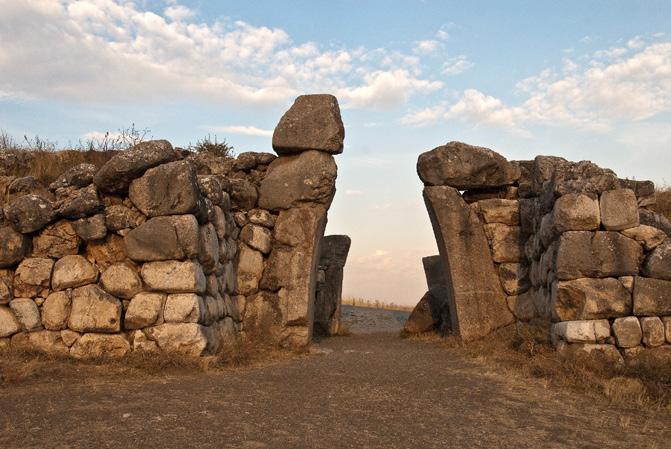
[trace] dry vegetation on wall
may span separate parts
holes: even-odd
[[[399,305],[392,302],[383,302],[379,300],[370,300],[362,298],[352,297],[344,297],[341,304],[356,307],[375,308],[387,310],[406,311],[413,311],[414,306]]]
[[[36,136],[32,137],[25,135],[20,140],[0,129],[0,176],[7,175],[20,177],[29,176],[34,177],[45,185],[49,184],[68,169],[83,163],[90,163],[99,168],[118,152],[125,150],[139,143],[152,138],[150,129],[144,128],[137,128],[134,123],[113,133],[107,132],[99,137],[94,137],[61,146],[56,142]],[[224,139],[220,141],[216,135],[208,135],[189,145],[184,150],[212,154],[218,157],[232,157],[234,148]]]
[[[663,215],[671,221],[671,187],[664,187],[662,188],[658,188],[656,192],[656,203],[654,207],[655,211]]]
[[[614,402],[641,407],[657,407],[671,411],[671,366],[661,364],[648,355],[640,357],[635,364],[619,366],[610,360],[568,352],[558,352],[552,345],[547,323],[537,323],[532,325],[520,324],[502,329],[490,338],[464,344],[456,337],[443,338],[433,333],[405,336],[410,339],[446,347],[484,363],[494,365],[497,372],[502,372],[514,377],[524,376],[543,380],[547,386],[560,389],[570,389],[587,396],[605,396]]]

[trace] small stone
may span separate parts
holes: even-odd
[[[253,224],[259,225],[268,228],[273,228],[275,224],[275,218],[269,211],[262,209],[254,209],[247,212],[247,217],[249,221]]]
[[[83,241],[100,240],[105,238],[107,234],[107,228],[105,222],[105,215],[101,214],[98,214],[91,217],[82,218],[74,222],[73,225],[76,233]]]
[[[143,292],[135,295],[131,300],[125,314],[124,329],[138,329],[154,325],[158,322],[166,299],[166,295],[158,293],[151,293]]]
[[[54,266],[52,282],[52,288],[57,291],[81,286],[97,282],[98,278],[98,269],[82,256],[78,255],[70,255],[62,258],[57,261]]]
[[[645,251],[650,251],[658,246],[667,239],[666,233],[654,227],[643,224],[641,225],[620,231],[621,233],[627,237],[631,238],[644,245]]]
[[[87,243],[84,255],[89,261],[104,270],[111,265],[126,260],[126,255],[124,247],[124,239],[115,234],[108,234],[104,240],[96,241],[91,241]]]
[[[30,239],[27,237],[8,226],[0,226],[0,268],[4,268],[13,266],[20,262],[24,257],[30,245]]]
[[[226,219],[226,215],[220,207],[216,206],[214,208],[215,218],[212,224],[214,225],[217,237],[221,240],[226,238],[228,235],[228,223]]]
[[[60,216],[70,219],[80,219],[97,213],[102,209],[103,205],[99,197],[95,186],[92,185],[88,187],[79,189],[72,187],[59,189],[56,193],[57,200],[54,204],[55,209]]]
[[[71,307],[71,300],[69,294],[65,292],[56,292],[50,294],[46,299],[42,306],[42,325],[49,330],[61,330],[66,329]]]
[[[200,243],[199,260],[206,273],[211,273],[216,267],[216,265],[219,261],[219,243],[216,231],[214,225],[211,223],[200,227]]]
[[[197,175],[197,181],[200,192],[211,201],[214,205],[219,206],[223,203],[223,191],[220,183],[216,176],[212,175]]]
[[[555,203],[552,216],[554,227],[557,233],[562,233],[568,231],[585,231],[598,230],[600,223],[600,210],[598,201],[584,194],[568,194],[559,198]]]
[[[134,268],[124,263],[120,263],[109,266],[102,274],[100,281],[104,290],[116,297],[123,299],[132,299],[136,294],[142,290],[142,281]]]
[[[9,305],[23,329],[29,332],[40,329],[42,328],[39,308],[31,298],[18,298],[11,301]]]
[[[601,194],[600,203],[601,220],[605,229],[617,231],[635,227],[640,225],[637,200],[633,191],[628,189],[607,190]]]
[[[147,353],[155,353],[160,352],[158,345],[155,341],[149,340],[142,330],[137,330],[132,333],[132,350]]]
[[[194,261],[186,261],[182,262],[174,261],[146,262],[141,269],[141,276],[150,289],[168,293],[204,293],[206,288],[206,280],[202,269],[199,263]]]
[[[640,345],[642,337],[642,330],[638,318],[633,317],[616,318],[612,325],[612,329],[617,342],[617,346],[623,348],[632,348]]]
[[[272,141],[273,148],[278,155],[283,155],[312,150],[316,150],[334,154],[342,153],[345,132],[340,113],[338,102],[335,96],[324,94],[318,95],[302,95],[297,97],[293,105],[282,117],[274,131]]]
[[[9,337],[14,334],[21,330],[21,325],[12,311],[9,307],[0,306],[0,338],[4,338]]]
[[[25,258],[19,265],[16,270],[14,278],[13,295],[15,297],[33,298],[40,295],[49,289],[54,264],[53,260],[46,258]]]
[[[72,295],[72,306],[70,316],[68,322],[68,327],[73,330],[80,332],[96,332],[111,333],[120,331],[122,306],[120,301],[116,298],[110,295],[96,285],[91,284],[74,289]]]
[[[70,347],[80,338],[81,334],[77,332],[67,329],[63,329],[60,333],[62,339],[66,346]]]
[[[122,204],[110,205],[105,210],[105,225],[109,230],[114,232],[130,228],[135,228],[141,225],[145,221],[145,217],[140,212],[133,208],[128,207]]]
[[[6,270],[0,269],[0,304],[7,304],[13,297],[13,282],[14,272],[10,270]]]
[[[247,224],[242,230],[240,234],[240,239],[250,247],[259,251],[264,254],[268,254],[272,247],[271,238],[271,234],[269,230],[263,227],[251,224]]]
[[[148,170],[142,177],[135,180],[130,184],[129,197],[135,206],[146,216],[151,217],[168,215],[191,214],[198,211],[200,202],[200,192],[198,186],[195,167],[187,161],[175,161]]]
[[[232,207],[239,210],[248,210],[254,208],[257,203],[259,194],[254,184],[245,179],[231,179],[231,197]]]
[[[80,240],[71,221],[62,220],[47,227],[39,234],[33,238],[33,248],[32,255],[36,257],[42,257],[61,258],[67,255],[74,255],[78,254]]]
[[[103,358],[120,358],[126,355],[130,350],[130,344],[126,338],[121,334],[116,334],[110,335],[106,334],[86,333],[79,338],[72,346],[70,353],[74,358],[86,359],[90,358],[94,359]]]
[[[511,295],[506,297],[507,304],[509,309],[518,320],[523,321],[531,321],[536,315],[536,308],[534,302],[534,297],[530,291],[526,291],[517,295]]]
[[[642,340],[645,346],[650,347],[654,347],[661,346],[665,341],[665,331],[663,321],[658,317],[642,317],[640,321],[642,333]]]

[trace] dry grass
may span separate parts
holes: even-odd
[[[537,323],[533,325],[511,326],[484,340],[463,344],[456,336],[442,338],[435,334],[427,334],[407,337],[415,340],[428,342],[453,349],[469,357],[496,366],[498,371],[516,377],[522,376],[541,379],[548,385],[562,389],[570,389],[589,396],[604,396],[613,401],[639,406],[656,406],[671,410],[671,366],[661,366],[659,362],[642,357],[636,365],[618,366],[606,360],[563,352],[557,352],[551,344],[547,324]]]
[[[663,188],[658,188],[656,192],[656,203],[654,207],[655,211],[663,215],[671,221],[671,187],[665,187]]]
[[[402,311],[408,312],[413,310],[414,306],[399,305],[392,302],[390,303],[384,302],[377,300],[369,300],[361,298],[351,297],[344,297],[342,300],[342,304],[345,305],[357,307],[371,308],[375,308],[387,310]]]

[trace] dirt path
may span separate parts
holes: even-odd
[[[334,338],[318,344],[325,354],[308,356],[261,368],[237,371],[150,378],[90,378],[75,383],[66,379],[47,379],[0,390],[0,448],[117,448],[121,447],[174,448],[419,448],[510,447],[523,448],[616,447],[667,448],[671,439],[671,418],[668,413],[627,411],[567,393],[547,391],[539,382],[506,378],[472,361],[465,360],[443,347],[400,339],[396,334],[381,333]]]

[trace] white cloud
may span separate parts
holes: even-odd
[[[407,102],[413,95],[429,92],[441,87],[439,83],[421,75],[421,58],[410,49],[406,52],[379,49],[322,47],[312,42],[295,43],[285,30],[235,21],[202,22],[191,8],[171,0],[160,15],[142,8],[143,2],[120,0],[22,0],[0,0],[0,91],[13,97],[27,97],[74,102],[101,103],[139,101],[201,100],[237,104],[286,104],[292,97],[305,92],[326,92],[343,93],[346,107],[366,108],[395,107]]]
[[[435,52],[438,48],[439,42],[435,40],[423,40],[417,42],[414,51],[419,54],[429,54]]]
[[[453,58],[448,58],[443,64],[442,69],[442,73],[449,76],[457,75],[462,73],[469,69],[473,66],[473,63],[467,59],[465,55],[460,55]]]
[[[254,126],[232,125],[228,125],[230,126],[213,127],[210,129],[214,132],[233,134],[240,135],[252,136],[267,137],[271,137],[274,131],[259,128]]]

